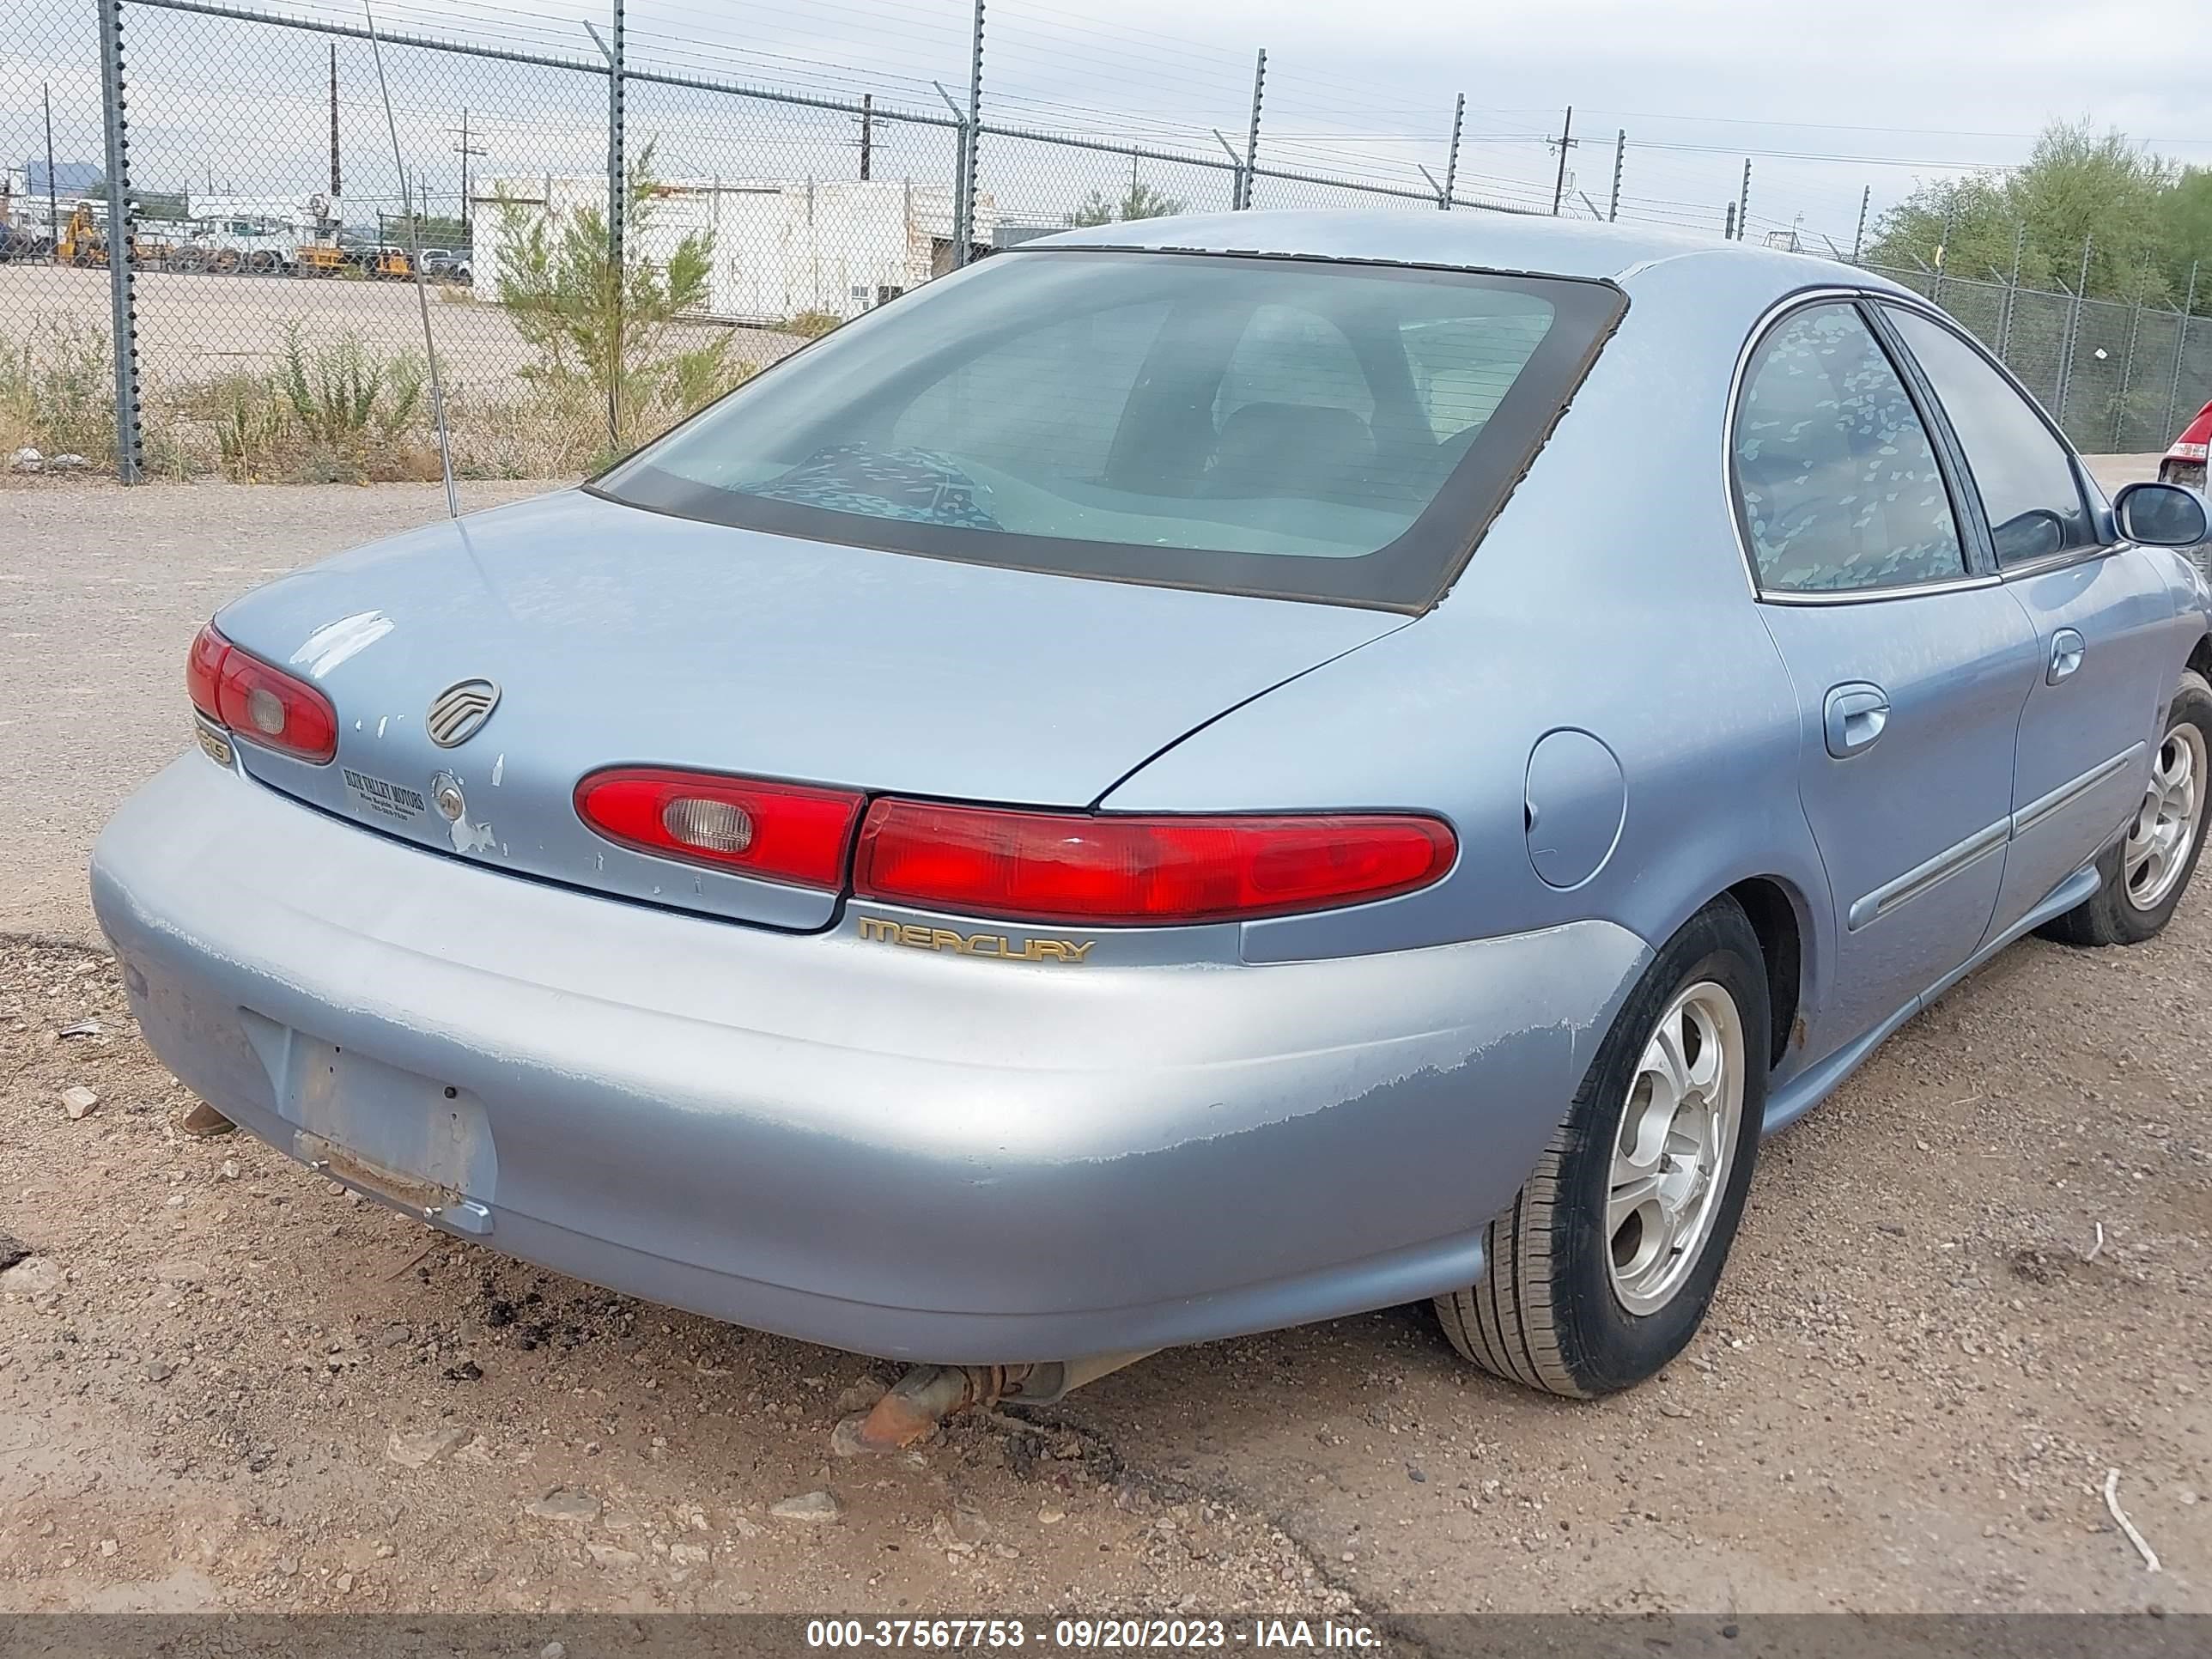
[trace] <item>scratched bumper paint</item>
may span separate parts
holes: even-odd
[[[1428,1296],[1480,1274],[1481,1228],[1530,1170],[1647,950],[1606,922],[1386,955],[1273,964],[1146,965],[1134,935],[1108,936],[1091,961],[983,959],[966,951],[888,948],[846,916],[821,934],[792,935],[587,895],[423,850],[303,807],[192,752],[157,776],[110,823],[93,854],[93,895],[149,1043],[186,1085],[282,1151],[322,1146],[468,1201],[471,1231],[510,1255],[641,1297],[813,1341],[938,1363],[1016,1363],[1151,1347],[1302,1322]]]

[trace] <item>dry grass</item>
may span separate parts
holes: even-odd
[[[0,345],[0,453],[33,447],[46,455],[76,453],[97,466],[112,463],[114,450],[112,362],[106,336],[64,317],[43,314],[34,318],[21,341]]]

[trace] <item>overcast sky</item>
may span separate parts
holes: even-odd
[[[1219,155],[1217,127],[1242,148],[1256,46],[1270,51],[1261,159],[1313,172],[1382,177],[1413,188],[1443,168],[1455,94],[1468,97],[1460,190],[1548,207],[1558,155],[1542,141],[1576,106],[1571,204],[1608,202],[1616,131],[1627,129],[1622,217],[1717,227],[1750,155],[1753,233],[1795,221],[1849,247],[1865,185],[1877,214],[1921,180],[2021,160],[2037,129],[2053,118],[2115,125],[2176,159],[2212,166],[2212,33],[2184,7],[2128,0],[1861,0],[1857,5],[1783,6],[1737,0],[1590,0],[1523,7],[1335,0],[993,0],[983,87],[985,118]],[[629,0],[631,62],[941,111],[933,81],[965,100],[969,9],[966,0]],[[125,10],[142,184],[196,173],[245,188],[313,171],[319,40],[131,5]],[[588,79],[400,52],[391,62],[404,143],[441,191],[458,164],[443,129],[467,106],[494,173],[588,166],[599,93]],[[88,5],[32,0],[0,17],[0,155],[34,154],[40,81],[54,80],[59,155],[98,154],[98,103]],[[633,131],[659,137],[677,168],[722,173],[828,170],[846,122],[793,113],[737,132],[722,100],[646,89],[632,95]],[[385,0],[383,26],[574,57],[594,55],[580,22],[608,9],[569,0]],[[1036,205],[1117,177],[1113,164],[1033,148],[985,159],[982,187]],[[382,125],[364,52],[342,51],[342,101],[356,177],[374,177]],[[878,131],[878,173],[936,173],[949,144],[934,132],[884,128]],[[1168,191],[1212,206],[1220,179],[1173,168],[1155,171]],[[359,0],[291,0],[285,11],[359,24]]]

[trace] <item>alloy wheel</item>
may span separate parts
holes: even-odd
[[[2185,869],[2200,827],[2206,788],[2208,768],[2205,738],[2194,721],[2180,720],[2166,733],[2155,757],[2144,795],[2122,848],[2122,870],[2125,893],[2130,904],[2138,910],[2154,910],[2167,897]]]
[[[1662,1016],[1638,1061],[1616,1134],[1605,1217],[1611,1286],[1625,1310],[1646,1316],[1665,1306],[1687,1279],[1711,1232],[1737,1139],[1744,1100],[1745,1035],[1735,1000],[1720,984],[1702,980],[1679,993]]]

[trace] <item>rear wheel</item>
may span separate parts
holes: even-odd
[[[2154,756],[2142,799],[2123,838],[2098,861],[2103,880],[2094,896],[2041,929],[2046,937],[2074,945],[2095,946],[2141,943],[2163,930],[2181,900],[2202,851],[2208,795],[2212,795],[2212,684],[2193,671],[2186,671],[2169,708],[2164,735]]]
[[[2177,483],[2203,490],[2207,487],[2208,465],[2203,461],[2192,463],[2170,460],[2162,463],[2159,475],[2160,482]]]
[[[1683,1349],[1701,1322],[1738,1224],[1759,1148],[1768,1060],[1768,988],[1758,939],[1740,905],[1725,896],[1705,907],[1666,944],[1635,988],[1601,1047],[1566,1118],[1510,1207],[1487,1228],[1486,1278],[1435,1303],[1448,1338],[1463,1356],[1493,1374],[1555,1394],[1585,1398],[1628,1387],[1653,1375]]]

